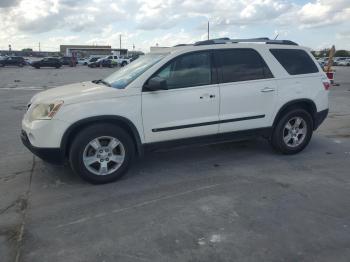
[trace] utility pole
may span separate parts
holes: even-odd
[[[40,41],[38,44],[39,53],[41,50]]]
[[[120,48],[121,51],[121,33],[119,36]]]
[[[209,31],[210,33],[210,27],[209,22],[208,20],[207,29],[207,37],[209,41],[210,36]]]

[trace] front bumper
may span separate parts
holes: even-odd
[[[43,148],[35,147],[31,144],[25,131],[23,129],[21,132],[21,138],[22,142],[32,153],[40,158],[45,161],[54,164],[63,164],[65,160],[64,154],[62,150],[59,148]]]
[[[324,109],[326,110],[323,110],[319,112],[317,112],[315,116],[314,129],[315,130],[323,123],[327,116],[329,111],[329,109]]]

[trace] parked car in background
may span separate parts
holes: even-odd
[[[81,59],[77,59],[79,60],[77,61],[79,65],[87,65],[89,61],[89,58],[79,58]]]
[[[26,65],[26,62],[24,58],[22,57],[16,56],[13,56],[9,57],[4,58],[6,59],[0,60],[0,67],[9,66],[17,66],[22,67]]]
[[[9,56],[4,55],[0,55],[0,60],[3,60]]]
[[[110,67],[110,68],[118,66],[118,64],[115,60],[110,58],[111,57],[105,57],[101,58],[92,63],[91,62],[88,66],[92,68],[101,67]]]
[[[93,56],[95,57],[90,58],[88,62],[87,63],[88,66],[91,67],[96,67],[96,66],[95,62],[101,58],[102,57]]]
[[[32,66],[38,69],[42,67],[49,67],[60,68],[62,65],[62,63],[60,59],[59,58],[51,57],[47,57],[42,59],[41,60],[32,62],[31,65]]]
[[[350,58],[345,58],[347,59],[342,60],[337,63],[338,66],[350,66]]]
[[[131,59],[130,60],[130,62],[132,62],[139,58],[141,56],[139,55],[135,55],[127,58]]]
[[[26,63],[26,65],[31,65],[32,62],[33,61],[27,58],[24,58],[24,59]]]
[[[131,61],[131,59],[129,58],[125,58],[121,56],[115,55],[110,55],[105,58],[111,60],[112,60],[113,64],[119,65],[120,66],[124,66],[130,63]]]
[[[74,58],[70,56],[65,56],[61,58],[61,61],[62,65],[68,65],[72,66],[73,62],[73,60]],[[74,62],[77,63],[77,61]]]
[[[48,162],[63,163],[68,160],[73,170],[86,180],[93,183],[106,183],[116,180],[126,173],[136,155],[143,155],[146,150],[197,143],[209,143],[245,139],[258,136],[265,137],[278,152],[285,154],[295,154],[301,151],[308,145],[313,133],[327,117],[330,82],[308,49],[288,40],[252,39],[216,39],[170,49],[168,52],[147,54],[104,79],[83,82],[50,89],[36,95],[31,99],[26,113],[22,121],[21,137],[23,142],[32,152]],[[248,43],[252,41],[265,43]]]
[[[339,63],[347,59],[347,57],[334,57],[333,65],[335,66],[339,65]]]

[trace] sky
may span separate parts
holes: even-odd
[[[7,49],[10,43],[13,50],[19,50],[25,48],[32,48],[38,50],[40,41],[41,50],[52,51],[59,51],[59,44],[82,44],[111,45],[115,48],[119,48],[119,34],[122,38],[122,48],[134,49],[148,52],[150,46],[171,46],[182,43],[191,43],[207,38],[207,22],[210,21],[210,38],[227,37],[233,38],[274,37],[278,34],[278,39],[288,39],[316,50],[329,47],[333,44],[339,49],[350,49],[350,0],[151,0],[0,0],[0,49]]]

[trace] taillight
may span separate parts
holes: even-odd
[[[326,77],[322,77],[322,82],[325,90],[329,90],[331,86],[330,80],[325,76]]]
[[[327,81],[323,81],[323,85],[325,89],[325,90],[329,90],[330,86],[331,86],[329,82]]]

